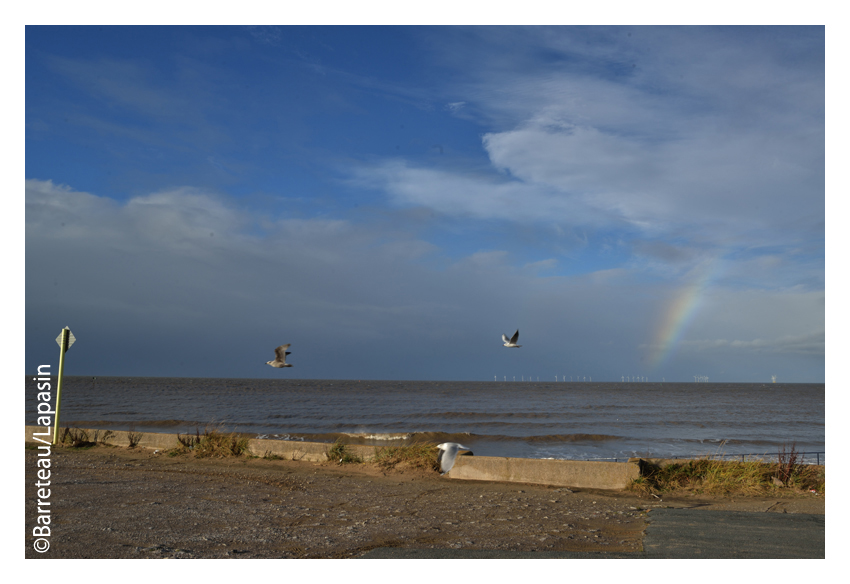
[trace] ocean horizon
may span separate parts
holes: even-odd
[[[64,426],[177,433],[191,433],[211,427],[266,438],[330,443],[338,439],[354,444],[401,445],[419,442],[462,442],[477,455],[587,460],[641,457],[754,456],[773,458],[782,449],[816,453],[822,464],[825,459],[825,384],[785,383],[497,381],[426,381],[64,376],[59,424]],[[36,381],[26,376],[26,424],[36,424]],[[55,377],[51,377],[51,389],[55,392]]]

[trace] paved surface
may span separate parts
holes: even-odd
[[[386,558],[436,559],[443,558],[490,559],[513,558],[692,558],[718,559],[735,558],[825,558],[825,515],[696,510],[688,509],[654,509],[649,514],[649,525],[644,535],[644,552],[614,554],[586,552],[512,552],[477,550],[377,548],[360,556],[373,559]]]
[[[825,515],[775,513],[756,513],[725,511],[705,511],[682,509],[656,509],[649,513],[650,523],[645,533],[644,544],[644,555],[650,558],[825,558]]]

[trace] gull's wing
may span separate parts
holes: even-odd
[[[457,454],[457,450],[451,451],[442,451],[441,449],[438,459],[440,466],[441,474],[444,474],[450,470],[453,466]]]
[[[516,343],[518,339],[518,329],[511,338],[510,341],[511,344],[516,344]]]
[[[471,455],[472,453],[470,449],[458,443],[446,443],[438,445],[439,450],[438,459],[442,473],[440,474],[444,474],[451,470],[458,455],[459,450],[464,450],[469,451]]]
[[[508,343],[510,342],[508,338],[504,333],[502,336],[502,341],[503,339],[504,343]]]
[[[286,351],[292,344],[286,344],[280,346],[275,349],[276,359],[282,362],[285,362],[285,356],[290,353]]]

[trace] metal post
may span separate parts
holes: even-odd
[[[61,392],[64,364],[64,355],[75,339],[67,325],[61,332],[59,338],[56,339],[60,346],[60,357],[57,386],[57,394],[55,410],[54,429],[52,444],[56,445],[58,436],[59,416],[61,396]]]

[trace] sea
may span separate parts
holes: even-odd
[[[475,455],[583,460],[624,460],[630,457],[688,458],[706,456],[775,459],[780,451],[804,453],[804,462],[825,464],[825,384],[670,382],[511,382],[226,379],[201,378],[65,376],[62,389],[59,425],[85,428],[193,434],[210,428],[268,439],[330,443],[340,439],[348,443],[380,446],[458,442],[470,448]],[[26,377],[26,424],[35,424],[37,413],[36,380]],[[50,387],[56,391],[55,376]]]

